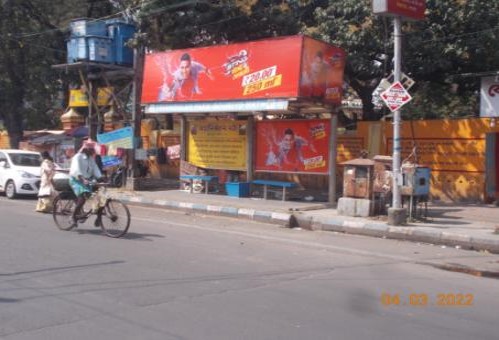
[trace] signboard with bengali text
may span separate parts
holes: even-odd
[[[101,144],[105,144],[109,147],[110,146],[117,148],[132,149],[133,147],[133,127],[127,127],[119,129],[113,131],[97,135],[97,141]]]
[[[113,153],[119,148],[128,149],[133,149],[133,127],[124,127],[126,128],[119,129],[109,132],[97,135],[97,139],[98,143],[103,144],[108,148],[108,152]],[[114,156],[108,155],[102,157],[103,167],[106,168],[114,166],[121,164],[121,158]]]
[[[373,0],[373,13],[378,14],[392,16],[399,16],[410,19],[421,20],[425,19],[426,0]]]
[[[413,139],[405,138],[401,139],[401,148],[402,158],[408,157],[413,150],[414,142],[417,143],[418,160],[419,164],[430,167],[434,171],[443,171],[463,173],[476,173],[485,171],[485,138],[439,138],[417,138]],[[389,153],[393,147],[393,137],[387,139],[386,153]]]
[[[495,76],[481,78],[481,84],[480,117],[499,117],[499,77]]]
[[[246,121],[221,120],[209,119],[189,122],[188,129],[188,161],[195,166],[205,168],[231,170],[246,170],[246,146],[247,142],[246,129]]]
[[[392,84],[389,88],[380,95],[381,98],[392,112],[399,109],[413,98],[409,94],[400,82],[395,82],[397,83]]]

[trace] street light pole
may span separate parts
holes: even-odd
[[[400,110],[395,110],[393,117],[393,163],[392,208],[389,209],[388,214],[388,223],[392,225],[400,225],[405,223],[406,219],[406,211],[402,208],[400,187],[401,187],[401,136],[400,132],[401,126],[401,117]],[[394,83],[399,82],[401,78],[402,46],[401,19],[399,16],[394,16]]]

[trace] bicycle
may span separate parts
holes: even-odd
[[[86,199],[80,213],[76,217],[77,223],[83,223],[92,215],[96,215],[96,222],[95,226],[101,228],[105,235],[114,238],[119,238],[126,234],[130,226],[131,218],[128,207],[121,201],[110,197],[107,193],[106,187],[110,184],[104,183],[93,183],[91,186],[97,188]],[[53,202],[53,218],[57,227],[62,230],[67,231],[72,230],[75,226],[72,218],[74,209],[76,208],[76,197],[69,185],[69,179],[67,185],[63,184],[63,188],[55,188],[60,192],[55,198]]]

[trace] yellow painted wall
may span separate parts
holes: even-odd
[[[486,133],[499,132],[499,127],[492,123],[490,118],[474,118],[473,119],[410,121],[403,122],[401,128],[402,160],[409,156],[415,143],[418,148],[418,163],[429,166],[432,170],[431,191],[432,198],[447,201],[482,201],[487,200],[485,193],[485,139]],[[392,155],[393,131],[393,126],[391,122],[383,122],[382,132],[378,133],[373,127],[377,122],[359,122],[357,132],[357,137],[363,137],[365,150],[376,150],[376,143],[379,143],[379,149],[383,155]],[[375,155],[370,151],[370,157]]]

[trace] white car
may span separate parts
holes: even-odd
[[[40,153],[36,152],[12,149],[0,149],[0,192],[4,192],[7,197],[11,199],[16,197],[18,195],[34,195],[38,194],[40,183],[40,173],[41,157]]]

